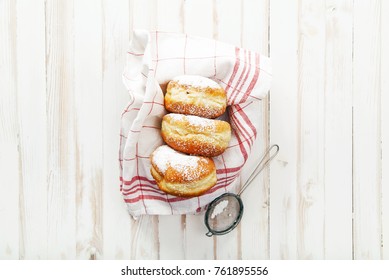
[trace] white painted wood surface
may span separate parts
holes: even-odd
[[[389,259],[389,132],[388,128],[389,84],[386,78],[389,74],[389,5],[387,1],[319,0],[169,0],[70,1],[50,0],[24,1],[0,0],[0,259]],[[207,238],[202,216],[145,216],[134,222],[128,215],[119,191],[118,155],[120,115],[127,101],[127,94],[120,80],[131,30],[136,28],[180,32],[213,38],[269,55],[273,63],[273,85],[268,97],[262,101],[258,116],[262,120],[258,140],[240,179],[242,184],[248,176],[254,163],[269,144],[276,143],[282,147],[278,157],[252,184],[244,194],[245,214],[238,228],[226,236]]]

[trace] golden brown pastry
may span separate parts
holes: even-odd
[[[225,151],[231,138],[231,128],[228,122],[217,120],[203,118],[195,116],[171,113],[164,116],[162,121],[161,134],[163,139],[169,146],[178,151],[189,154],[210,157],[218,156]]]
[[[186,155],[176,151],[166,145],[164,145],[157,148],[151,155],[151,173],[157,184],[160,189],[165,192],[176,196],[189,197],[200,196],[216,184],[217,179],[216,174],[216,168],[212,159],[204,157]]]
[[[200,116],[200,117],[215,118],[223,114],[226,110],[227,102],[226,93],[222,87],[212,80],[201,76],[189,75],[183,75],[175,78],[169,82],[165,96],[165,107],[169,112]]]

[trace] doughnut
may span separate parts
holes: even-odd
[[[155,180],[160,190],[172,195],[184,197],[193,197],[202,195],[215,185],[217,180],[216,173],[216,168],[212,159],[204,157],[187,155],[176,151],[166,145],[164,145],[157,148],[151,155],[151,174]]]
[[[195,116],[171,113],[164,116],[162,120],[161,133],[162,137],[166,144],[176,150],[187,154],[211,157],[217,156],[223,153],[227,147],[231,137],[231,128],[229,123],[225,121],[209,119]]]
[[[166,110],[173,113],[178,113],[203,117],[208,118],[217,118],[225,112],[227,104],[227,98],[224,89],[218,84],[212,80],[201,76],[189,75],[183,75],[175,78],[168,83],[167,90],[164,100]]]

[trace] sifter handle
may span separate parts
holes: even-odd
[[[265,152],[261,160],[255,168],[254,170],[243,186],[241,190],[239,191],[238,196],[240,196],[243,192],[249,185],[253,180],[274,158],[278,153],[279,151],[279,147],[276,143],[275,145],[270,146]],[[265,162],[265,160],[268,155],[270,155],[270,156]],[[272,152],[273,149],[275,149],[276,150]]]

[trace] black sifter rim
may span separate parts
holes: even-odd
[[[243,215],[244,208],[242,200],[239,195],[232,193],[225,193],[220,196],[216,197],[209,205],[207,208],[204,218],[204,222],[208,230],[206,234],[206,236],[210,237],[214,235],[223,235],[228,233],[232,231],[239,223],[240,222]],[[227,196],[233,196],[238,201],[239,205],[239,212],[237,217],[231,226],[226,229],[222,231],[218,231],[211,229],[210,224],[209,226],[208,220],[210,213],[211,215],[210,210],[214,208],[213,205],[222,199]]]

